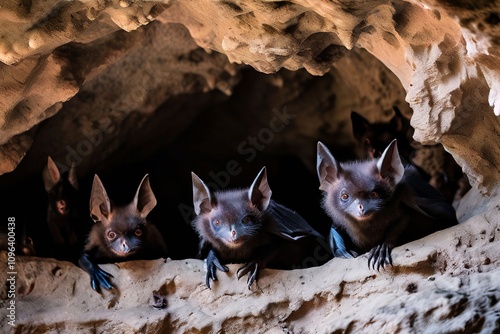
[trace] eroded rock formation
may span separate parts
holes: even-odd
[[[0,169],[0,184],[12,184],[31,175],[38,175],[50,154],[62,170],[76,162],[81,177],[100,170],[113,171],[126,164],[142,161],[172,143],[180,163],[213,172],[231,158],[243,163],[249,158],[238,149],[252,136],[257,136],[277,113],[287,110],[293,117],[287,126],[264,145],[256,161],[261,164],[280,154],[294,154],[313,172],[316,140],[340,147],[353,147],[348,114],[354,109],[373,121],[390,119],[392,105],[398,105],[415,129],[414,139],[424,144],[442,143],[463,169],[474,188],[459,205],[457,212],[462,225],[395,249],[396,266],[381,273],[368,272],[365,257],[350,261],[336,259],[321,268],[285,272],[267,270],[257,291],[249,291],[231,275],[223,277],[214,292],[202,285],[202,262],[193,260],[142,262],[106,266],[115,276],[118,290],[101,297],[89,290],[86,274],[68,263],[19,257],[17,332],[70,330],[175,331],[204,332],[242,328],[273,332],[325,331],[408,332],[420,327],[432,332],[445,330],[458,332],[499,330],[499,269],[500,96],[500,5],[490,1],[326,1],[314,0],[280,1],[100,1],[7,1],[0,6]],[[153,310],[148,303],[154,289],[167,296],[167,309]],[[179,175],[178,185],[171,179],[166,182],[173,196],[186,187]],[[176,166],[170,160],[160,168],[174,175]],[[5,289],[0,304],[5,309]]]
[[[498,220],[499,210],[496,206],[458,226],[394,249],[394,266],[380,272],[368,270],[366,255],[352,260],[334,259],[321,267],[288,271],[265,270],[256,288],[252,291],[247,289],[245,280],[237,280],[235,274],[238,265],[231,265],[229,274],[218,273],[219,280],[210,291],[204,283],[205,270],[202,261],[189,259],[176,261],[165,260],[129,262],[101,266],[114,276],[113,281],[117,288],[100,295],[90,289],[88,275],[70,263],[36,258],[17,258],[17,324],[14,333],[29,333],[35,331],[58,332],[183,333],[248,332],[285,333],[339,333],[343,332],[364,333],[407,333],[416,332],[493,333],[500,330],[500,271],[498,263],[498,246],[500,235]],[[156,310],[153,306],[153,291],[166,298],[166,308]],[[0,254],[0,265],[6,266],[6,253]],[[1,289],[0,299],[6,299],[6,291]],[[0,279],[5,282],[6,274],[2,270]],[[6,326],[6,318],[2,317],[0,324]],[[1,302],[2,310],[7,303]]]

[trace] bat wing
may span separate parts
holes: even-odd
[[[330,247],[334,256],[334,257],[349,258],[355,258],[352,254],[348,252],[346,248],[345,243],[342,237],[336,230],[333,226],[332,226],[330,230],[329,237],[329,241]]]
[[[271,201],[268,209],[273,218],[273,223],[268,225],[269,232],[277,235],[284,239],[293,240],[297,240],[307,236],[311,236],[323,238],[314,228],[310,226],[304,218],[297,213],[273,201]]]
[[[433,218],[450,226],[457,224],[457,220],[455,211],[451,204],[436,189],[420,178],[417,171],[411,166],[406,169],[403,181],[409,188],[405,195],[402,199],[405,204],[429,217]]]

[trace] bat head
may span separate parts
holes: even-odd
[[[262,215],[268,207],[270,202],[272,192],[267,181],[267,175],[265,166],[259,173],[249,188],[241,190],[234,190],[212,193],[205,184],[196,174],[192,173],[193,189],[193,202],[195,211],[197,216],[194,222],[194,226],[202,238],[208,239],[212,244],[219,244],[229,248],[240,248],[247,240],[251,239],[257,235],[262,225]]]
[[[68,217],[71,215],[71,211],[75,209],[77,195],[79,187],[76,174],[76,168],[73,164],[68,172],[61,174],[58,168],[50,156],[49,155],[47,163],[42,173],[45,189],[47,191],[49,199],[49,206],[53,213],[58,217]]]
[[[378,212],[382,211],[391,200],[397,186],[404,174],[404,167],[400,160],[395,139],[384,151],[379,159],[373,159],[366,161],[346,163],[338,163],[327,148],[322,143],[318,143],[317,162],[317,171],[320,182],[320,189],[325,192],[323,204],[325,211],[335,220],[342,220],[342,217],[362,222],[371,220]]]
[[[91,192],[90,205],[91,218],[97,223],[104,225],[104,234],[102,237],[107,248],[117,256],[122,257],[126,257],[135,253],[142,249],[148,234],[148,223],[146,218],[150,211],[155,207],[157,202],[153,192],[150,186],[148,174],[143,178],[131,203],[123,207],[114,207],[108,196],[104,187],[99,177],[95,175]]]
[[[365,158],[378,158],[393,139],[397,139],[403,155],[408,157],[412,150],[411,143],[412,129],[409,120],[403,116],[400,110],[395,105],[393,108],[395,113],[394,117],[387,123],[371,123],[365,118],[352,110],[351,115],[351,119],[353,135],[356,140],[361,151],[361,155]]]

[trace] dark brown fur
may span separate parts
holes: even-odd
[[[167,250],[164,241],[156,227],[147,221],[146,217],[156,204],[156,199],[149,185],[149,179],[147,175],[142,180],[132,202],[125,207],[113,207],[100,180],[96,174],[93,184],[90,203],[91,217],[96,221],[90,232],[81,257],[79,261],[80,266],[90,275],[92,289],[99,291],[101,286],[107,289],[113,287],[109,281],[110,274],[102,270],[97,264],[141,259],[152,259],[167,256]]]
[[[439,193],[419,177],[415,169],[411,166],[404,167],[400,160],[395,140],[386,149],[381,157],[359,162],[337,163],[324,144],[318,143],[318,174],[320,181],[320,189],[324,191],[323,207],[332,220],[333,227],[346,233],[358,253],[370,252],[369,266],[372,259],[374,268],[392,264],[391,251],[393,247],[422,237],[457,223],[454,210]]]
[[[234,190],[212,193],[203,182],[193,173],[193,200],[197,216],[193,222],[193,226],[200,236],[200,256],[207,259],[207,269],[206,284],[210,289],[210,280],[216,280],[216,269],[227,271],[226,263],[247,263],[238,270],[238,277],[249,274],[247,283],[249,288],[257,278],[259,269],[266,267],[281,268],[289,268],[301,265],[304,255],[311,247],[311,243],[321,236],[296,213],[270,200],[271,194],[265,170],[263,168],[250,188],[241,190]]]

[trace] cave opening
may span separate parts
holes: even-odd
[[[284,69],[274,74],[262,74],[249,67],[240,69],[238,82],[229,96],[219,91],[181,96],[162,104],[154,112],[144,115],[138,110],[122,117],[117,125],[107,124],[108,116],[105,111],[93,117],[93,133],[79,127],[76,142],[54,130],[75,119],[70,114],[76,103],[83,110],[90,108],[95,97],[83,90],[64,105],[57,115],[40,124],[31,149],[15,171],[0,177],[7,195],[3,206],[5,215],[16,215],[17,222],[26,223],[28,234],[33,236],[38,255],[58,258],[58,251],[52,246],[46,223],[47,199],[41,176],[48,156],[52,156],[62,171],[74,161],[79,178],[80,190],[80,205],[89,223],[88,204],[94,174],[98,174],[114,204],[123,205],[130,202],[142,177],[149,173],[152,188],[159,203],[148,217],[158,228],[164,237],[172,259],[192,258],[197,255],[198,237],[190,225],[193,218],[191,172],[195,172],[214,190],[248,187],[261,168],[266,165],[274,200],[298,212],[323,235],[327,235],[331,222],[320,206],[321,194],[315,168],[316,144],[319,139],[329,146],[335,156],[342,161],[360,158],[352,131],[350,111],[355,110],[365,114],[367,119],[388,122],[393,115],[392,106],[396,105],[407,114],[412,111],[404,101],[404,90],[394,75],[368,53],[359,50],[351,53],[350,59],[337,65],[325,76],[312,76],[304,70],[293,72]],[[362,71],[370,69],[371,76],[358,84],[359,75],[345,78],[346,62]],[[171,129],[183,114],[193,115],[188,122],[180,120],[181,128],[174,137],[165,135],[166,123]],[[112,131],[104,131],[102,124],[109,127],[113,126]],[[182,115],[172,117],[171,108]],[[77,117],[88,117],[83,112]]]

